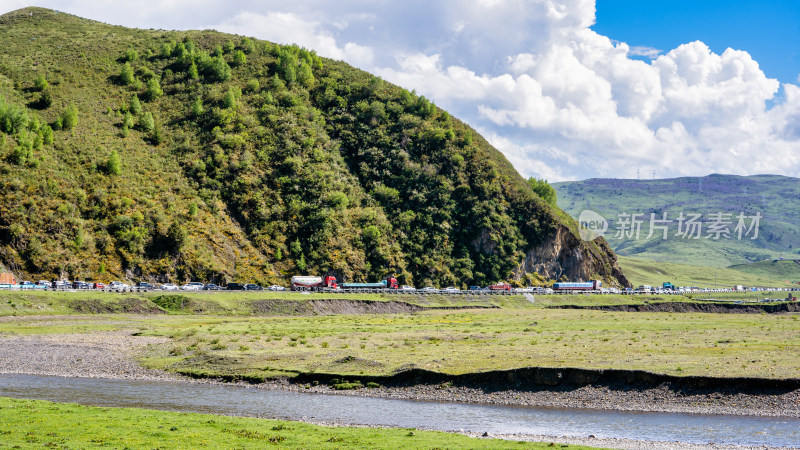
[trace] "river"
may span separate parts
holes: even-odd
[[[788,447],[800,445],[800,418],[785,418],[665,413],[521,407],[389,399],[260,389],[247,386],[159,381],[119,380],[0,374],[0,396],[76,403],[100,406],[135,407],[167,410],[350,424],[501,434],[516,434],[612,438],[704,444],[710,443],[755,446]]]

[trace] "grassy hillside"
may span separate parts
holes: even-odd
[[[696,265],[721,267],[783,257],[789,258],[800,253],[800,230],[797,226],[800,221],[800,179],[769,175],[747,176],[715,175],[654,180],[591,179],[583,181],[555,183],[559,206],[576,218],[586,209],[596,211],[609,221],[609,229],[605,236],[614,250],[621,255]],[[681,211],[687,219],[690,213],[701,214],[702,231],[699,239],[685,239],[674,236],[678,231],[677,220]],[[640,237],[614,238],[619,226],[619,214],[636,214],[643,213]],[[709,225],[717,212],[732,214],[725,219],[731,223],[723,226],[730,231],[729,238],[722,235],[716,240],[708,235]],[[735,231],[738,213],[744,213],[746,227],[751,225],[750,217],[760,214],[757,239],[751,239],[755,233],[744,230],[741,239]],[[668,239],[664,240],[662,231],[658,230],[647,240],[652,212],[658,220],[666,213],[669,221]]]
[[[209,279],[284,282],[295,273],[331,273],[350,281],[370,280],[396,273],[404,283],[443,285],[483,284],[508,278],[527,252],[563,227],[576,230],[571,218],[541,200],[504,157],[471,128],[419,96],[345,64],[316,56],[313,51],[209,31],[151,31],[111,26],[40,8],[28,8],[0,16],[0,126],[0,260],[11,270],[28,276],[98,279],[153,277],[163,280]],[[613,258],[602,245],[588,243],[578,252],[592,252],[592,258]]]
[[[712,288],[717,287],[729,288],[739,284],[752,287],[798,287],[791,282],[800,281],[800,270],[795,270],[788,264],[780,266],[780,270],[775,270],[770,261],[759,263],[722,268],[667,262],[658,262],[636,257],[619,256],[619,263],[631,283],[635,286],[644,284],[654,286],[661,286],[663,282],[671,282],[678,286],[691,286]],[[799,269],[800,266],[791,261],[784,261],[795,265]]]
[[[777,280],[780,283],[786,284],[786,281],[796,283],[800,282],[800,260],[768,260],[755,263],[730,266],[731,269],[761,277]]]

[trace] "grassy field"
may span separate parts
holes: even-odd
[[[403,369],[418,368],[454,374],[535,366],[630,369],[677,375],[734,376],[779,378],[796,377],[800,361],[800,314],[643,313],[550,309],[565,305],[593,306],[696,301],[707,294],[693,294],[695,300],[683,296],[569,295],[534,296],[534,303],[522,296],[486,296],[479,300],[439,295],[425,296],[360,295],[360,300],[425,302],[434,307],[426,310],[377,314],[311,312],[307,314],[253,313],[256,302],[283,299],[305,305],[340,296],[328,294],[256,293],[188,294],[180,300],[201,301],[207,313],[198,315],[184,310],[159,309],[157,294],[125,294],[58,292],[0,293],[0,315],[28,316],[0,322],[0,341],[7,335],[78,333],[118,331],[169,338],[166,343],[148,347],[141,360],[145,366],[196,376],[227,376],[255,380],[317,372],[332,373],[350,377],[392,374]],[[160,314],[74,314],[84,306],[135,300],[138,306],[146,305]],[[436,307],[471,302],[496,303],[497,309],[446,309]],[[727,293],[713,297],[748,301],[778,294]]]
[[[668,281],[678,286],[715,287],[724,287],[729,288],[739,284],[747,286],[770,287],[787,287],[797,286],[785,281],[798,281],[792,277],[772,275],[769,271],[758,271],[754,270],[750,273],[746,272],[738,266],[734,268],[722,268],[706,267],[670,262],[658,262],[634,257],[618,256],[619,264],[631,283],[635,286],[645,284],[653,286],[661,286],[663,282]],[[800,270],[800,266],[791,261],[786,261],[796,266]],[[750,265],[761,267],[760,263]]]
[[[168,342],[148,347],[140,360],[145,366],[197,376],[228,376],[256,381],[273,377],[319,372],[338,374],[356,379],[364,375],[387,375],[413,367],[454,374],[535,366],[631,369],[676,375],[731,376],[778,378],[794,378],[800,365],[800,314],[641,313],[531,308],[523,309],[437,310],[406,314],[295,316],[134,315],[52,316],[42,319],[36,316],[0,322],[0,337],[19,334],[81,333],[120,330],[141,335],[167,337]]]
[[[204,414],[169,412],[140,409],[95,407],[42,401],[0,398],[0,448],[30,448],[34,447],[83,448],[111,447],[118,448],[158,448],[167,445],[171,448],[262,448],[274,446],[278,448],[314,448],[327,449],[369,448],[378,449],[419,448],[527,449],[544,448],[549,444],[472,438],[458,434],[410,429],[344,427],[328,427],[296,422]]]

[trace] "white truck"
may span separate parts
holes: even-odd
[[[336,278],[332,276],[321,277],[319,276],[293,276],[291,279],[291,291],[309,291],[313,290],[316,291],[324,289],[338,289]]]

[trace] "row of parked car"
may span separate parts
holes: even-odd
[[[155,285],[147,282],[141,282],[131,285],[118,281],[112,281],[108,284],[100,282],[72,281],[72,282],[64,280],[52,281],[41,280],[35,283],[28,281],[21,282],[19,286],[22,289],[65,289],[88,290],[92,289],[99,290],[114,290],[121,291],[134,290],[143,291],[154,290],[175,291],[179,290],[190,291],[198,291],[202,290],[213,291],[222,290],[259,291],[265,289],[258,284],[246,283],[229,283],[225,286],[220,286],[213,283],[190,282],[180,286],[171,283],[159,284]],[[278,286],[273,287],[281,288],[272,290],[284,290],[285,288]]]

